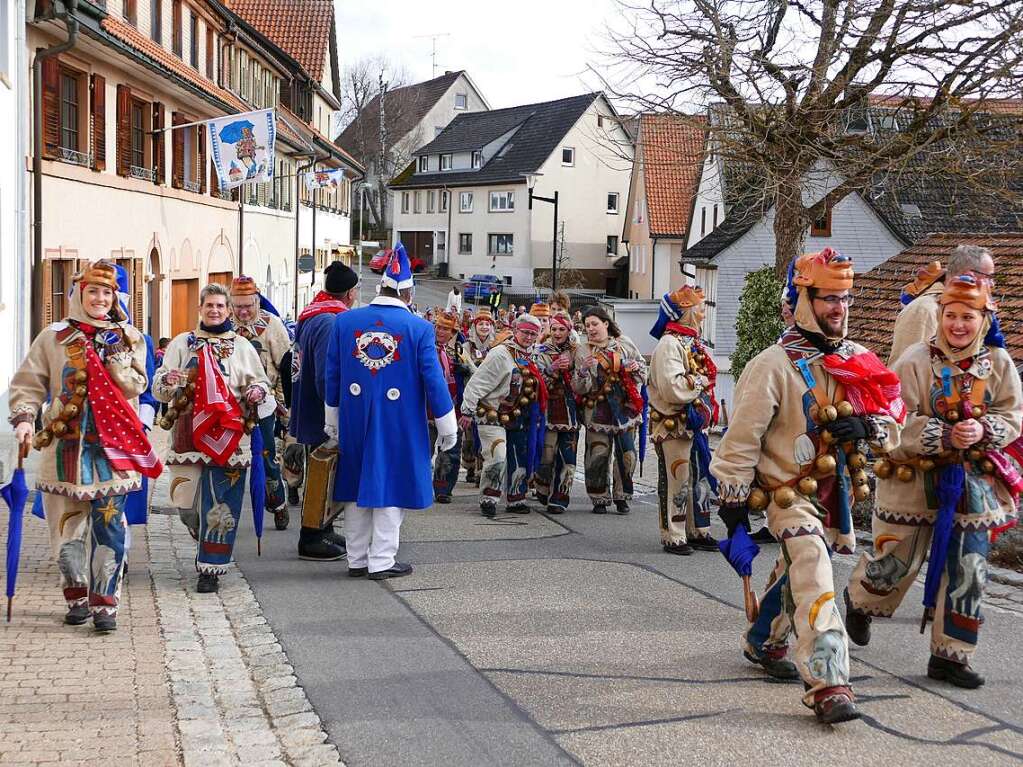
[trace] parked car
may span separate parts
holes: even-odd
[[[369,266],[370,270],[377,274],[382,274],[393,252],[393,249],[387,249],[379,251],[370,261]],[[409,258],[411,270],[415,273],[419,273],[426,269],[426,263],[422,258],[411,256]]]
[[[502,280],[497,275],[483,274],[475,274],[463,284],[463,296],[465,301],[480,300],[484,300],[493,294],[502,292],[504,285]]]

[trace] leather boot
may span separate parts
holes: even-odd
[[[845,623],[849,640],[860,646],[867,646],[870,640],[872,617],[852,606],[847,588],[844,592],[844,599],[846,606],[846,616]]]
[[[332,542],[328,539],[324,530],[303,527],[300,531],[300,536],[298,544],[298,554],[300,559],[312,561],[335,561],[344,558],[346,554],[345,549]]]
[[[927,674],[929,678],[942,681],[946,681],[958,687],[969,689],[977,689],[985,683],[984,677],[965,664],[961,664],[935,655],[931,655],[928,664]]]

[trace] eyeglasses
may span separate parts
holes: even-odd
[[[850,295],[844,296],[837,296],[815,297],[814,300],[823,302],[832,307],[840,305],[851,306],[854,304],[854,296]]]

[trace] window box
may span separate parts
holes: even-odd
[[[58,152],[59,159],[65,162],[86,167],[91,167],[92,163],[92,155],[63,147],[59,147]]]
[[[489,197],[489,212],[510,212],[514,211],[514,191],[492,191]]]
[[[129,169],[129,177],[139,180],[153,182],[155,181],[155,173],[151,169],[135,165],[131,165]]]
[[[574,166],[575,162],[575,149],[572,147],[562,147],[562,160],[561,164],[564,166]]]
[[[458,243],[458,253],[461,255],[472,255],[472,233],[460,233]]]
[[[488,234],[488,255],[495,256],[508,256],[513,255],[513,234]]]
[[[612,193],[608,193],[607,198],[607,213],[612,214],[618,214],[619,210],[619,193],[614,192]]]
[[[459,213],[473,213],[473,192],[461,192],[459,196]]]
[[[187,191],[195,193],[200,193],[200,183],[197,181],[189,181],[187,180],[183,182],[182,188]]]

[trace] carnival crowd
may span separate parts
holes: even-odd
[[[656,452],[660,545],[673,556],[777,541],[780,553],[743,634],[743,655],[773,678],[803,681],[803,701],[823,723],[838,723],[859,717],[849,677],[848,641],[868,645],[873,619],[893,616],[926,560],[930,559],[924,602],[931,630],[927,675],[965,688],[985,681],[970,665],[978,639],[990,541],[1014,521],[1023,480],[1017,471],[1023,406],[1019,375],[1003,345],[992,294],[996,271],[990,253],[974,246],[956,247],[945,264],[930,263],[905,289],[888,366],[847,334],[854,279],[851,260],[829,249],[793,260],[779,306],[787,326],[777,341],[747,364],[736,385],[731,419],[713,452],[708,438],[719,419],[716,360],[701,334],[706,299],[700,287],[687,285],[664,295],[651,335],[658,341],[648,361],[599,304],[575,310],[564,292],[527,307],[463,309],[456,288],[443,306],[416,313],[409,259],[399,245],[385,269],[375,299],[358,308],[358,276],[339,261],[327,267],[323,289],[301,313],[292,333],[248,276],[202,289],[196,328],[160,344],[159,350],[129,322],[126,274],[105,260],[88,265],[74,283],[68,316],[39,334],[11,385],[11,418],[18,440],[42,451],[36,482],[68,606],[64,622],[115,630],[129,522],[145,521],[147,487],[168,468],[170,500],[196,541],[197,591],[214,592],[229,567],[246,491],[253,484],[279,530],[289,526],[289,505],[302,505],[298,557],[324,562],[348,557],[348,576],[382,579],[409,575],[413,567],[396,559],[405,512],[451,503],[458,481],[477,487],[480,515],[529,514],[533,505],[555,516],[570,508],[580,440],[585,488],[592,514],[629,514],[634,472],[650,442]],[[830,557],[855,550],[851,507],[874,494],[873,549],[860,557],[839,604]],[[158,457],[147,436],[154,425],[170,431],[167,453]],[[710,532],[715,508],[729,536],[720,542]],[[751,516],[766,516],[765,527],[750,537]]]

